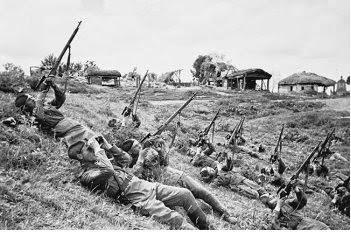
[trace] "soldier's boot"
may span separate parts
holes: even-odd
[[[230,214],[223,214],[222,219],[227,222],[234,225],[237,223],[237,218],[234,217],[229,215]]]

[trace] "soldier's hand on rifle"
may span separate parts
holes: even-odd
[[[44,85],[51,86],[53,85],[54,81],[53,82],[54,76],[49,76],[45,79],[44,84]]]

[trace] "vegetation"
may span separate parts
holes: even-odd
[[[0,229],[168,229],[168,227],[132,211],[128,206],[121,205],[101,194],[91,193],[80,185],[78,181],[79,172],[78,163],[69,159],[67,155],[67,150],[62,143],[28,125],[23,124],[15,128],[6,127],[0,124]],[[244,123],[244,136],[249,143],[262,144],[267,148],[261,158],[267,161],[274,148],[282,123],[286,125],[283,143],[283,158],[288,166],[287,177],[291,176],[301,161],[326,134],[331,128],[336,127],[336,135],[343,141],[333,144],[332,150],[338,152],[349,161],[349,135],[350,121],[343,118],[349,117],[350,113],[326,108],[324,104],[309,98],[289,97],[282,95],[258,92],[225,92],[229,95],[220,95],[218,91],[207,88],[200,88],[196,98],[167,129],[162,135],[169,142],[175,128],[176,121],[180,120],[181,125],[175,140],[175,151],[170,158],[170,166],[184,171],[195,179],[199,179],[199,169],[189,164],[190,158],[181,154],[186,152],[188,139],[196,136],[198,131],[207,126],[218,108],[222,109],[216,125],[214,140],[215,144],[221,141],[240,119],[243,114],[247,117]],[[149,132],[154,132],[194,91],[182,89],[150,88],[143,89],[138,110],[142,123],[140,129],[131,129],[127,127],[120,129],[108,127],[107,123],[112,118],[120,119],[120,114],[136,88],[127,87],[116,90],[101,86],[95,87],[69,80],[67,100],[61,109],[64,115],[77,120],[106,136],[107,140],[118,145],[125,139],[131,137],[140,139]],[[259,201],[250,199],[224,188],[212,188],[208,184],[202,183],[227,207],[230,213],[238,218],[238,225],[232,225],[225,222],[212,212],[208,212],[208,218],[216,229],[270,229],[271,211]],[[319,191],[310,193],[307,205],[302,211],[305,216],[322,221],[333,229],[350,229],[350,219],[330,207],[330,197]],[[21,121],[19,113],[13,105],[15,94],[0,92],[0,120],[12,116]],[[331,186],[337,183],[334,173],[340,172],[345,175],[349,175],[349,164],[337,160],[326,161],[332,173]],[[243,154],[237,154],[238,163],[245,163],[248,167],[263,166],[267,163]],[[330,184],[325,180],[311,175],[309,185],[320,183]],[[64,86],[64,80],[57,77],[58,84]],[[277,190],[268,184],[267,188],[273,193]]]

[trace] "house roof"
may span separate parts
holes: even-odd
[[[314,73],[309,73],[304,71],[302,72],[293,74],[278,82],[278,85],[287,85],[306,84],[316,84],[322,86],[331,86],[335,85],[336,82],[335,81],[322,76],[320,76]]]
[[[115,70],[98,70],[96,71],[92,71],[88,72],[87,76],[114,76],[121,77],[121,73],[119,71]]]
[[[226,78],[230,79],[241,78],[246,74],[247,78],[253,78],[257,77],[257,79],[269,79],[273,76],[272,75],[265,71],[261,69],[244,69],[246,70],[241,70],[234,72],[233,72],[226,76]]]

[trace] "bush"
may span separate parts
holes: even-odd
[[[0,91],[2,91],[8,93],[18,93],[21,88],[25,88],[27,85],[25,81],[24,77],[15,75],[9,72],[1,72],[0,75]]]

